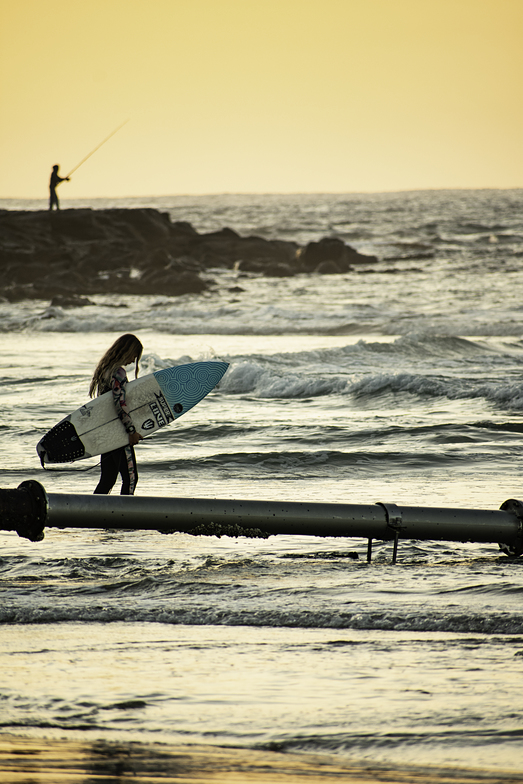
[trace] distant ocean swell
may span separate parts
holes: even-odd
[[[310,479],[314,474],[315,467],[320,469],[319,476],[324,476],[326,470],[356,469],[361,473],[367,466],[370,471],[395,471],[406,468],[419,470],[434,467],[455,466],[461,464],[467,465],[481,457],[477,452],[473,455],[456,452],[445,452],[439,446],[432,451],[425,447],[421,452],[419,448],[411,451],[402,450],[401,457],[395,449],[378,451],[358,450],[347,452],[324,449],[307,451],[288,449],[276,452],[272,451],[262,452],[227,452],[207,458],[203,457],[193,461],[186,459],[174,459],[164,463],[155,462],[155,470],[189,471],[198,468],[202,471],[234,466],[236,470],[241,469],[268,473],[293,472],[298,476],[304,472]]]
[[[325,606],[317,610],[305,610],[291,607],[286,609],[269,609],[255,608],[237,609],[216,604],[207,606],[190,607],[180,605],[152,603],[149,607],[143,597],[136,605],[131,599],[126,605],[121,598],[114,602],[100,601],[100,596],[91,596],[89,601],[78,606],[63,606],[55,600],[52,607],[47,604],[40,606],[3,606],[0,610],[0,624],[44,624],[69,622],[110,623],[121,622],[200,626],[229,626],[316,629],[340,629],[419,632],[443,632],[475,634],[521,635],[523,627],[523,613],[491,613],[487,615],[473,612],[441,611],[434,609],[405,611],[391,610],[332,611]],[[523,653],[523,636],[519,641]]]

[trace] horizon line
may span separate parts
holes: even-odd
[[[194,192],[129,195],[93,196],[87,195],[61,198],[61,204],[87,199],[93,200],[98,199],[140,199],[192,197],[199,196],[205,197],[212,196],[325,196],[348,195],[372,195],[406,193],[435,192],[462,191],[508,191],[523,190],[523,186],[484,186],[478,187],[464,186],[450,187],[429,187],[371,190],[295,191],[222,191]],[[48,196],[0,196],[0,202],[7,201],[39,201],[48,202]]]

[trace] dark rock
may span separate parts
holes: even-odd
[[[344,271],[347,271],[347,268],[343,269],[340,266],[336,261],[330,260],[322,261],[314,270],[315,273],[320,274],[339,274]]]
[[[30,283],[24,286],[10,285],[6,286],[2,286],[1,293],[1,297],[9,302],[18,302],[27,299],[34,299],[40,297],[35,296],[33,287]]]
[[[254,236],[243,238],[231,229],[225,228],[220,231],[201,235],[201,241],[192,250],[192,255],[207,266],[218,266],[253,271],[259,271],[263,274],[273,275],[265,270],[266,266],[275,264],[279,265],[288,263],[295,260],[299,246],[293,242],[276,241]]]
[[[139,294],[144,293],[176,295],[207,290],[209,284],[198,275],[203,265],[185,254],[198,238],[198,234],[188,223],[171,224],[169,216],[152,209],[128,210],[124,209],[104,210],[79,209],[54,212],[26,212],[0,211],[0,295],[11,302],[26,298],[45,298],[90,295],[101,293]],[[144,274],[153,269],[161,274],[147,278]]]
[[[97,220],[92,210],[88,209],[77,209],[52,212],[50,216],[50,229],[55,242],[80,241],[78,242],[98,240],[105,237]]]
[[[318,266],[326,262],[334,262],[337,266],[339,272],[343,272],[350,271],[353,264],[364,263],[372,263],[377,261],[377,257],[361,254],[351,247],[345,244],[340,238],[334,237],[326,237],[317,242],[310,242],[303,250],[300,256],[300,260],[303,266],[306,271],[319,271]],[[327,268],[326,269],[332,270],[332,265]]]
[[[186,221],[171,222],[168,214],[152,209],[123,209],[93,210],[87,209],[58,211],[0,211],[0,297],[14,302],[24,298],[87,297],[99,293],[180,295],[207,291],[212,283],[200,276],[202,272],[214,267],[236,269],[243,275],[252,274],[283,277],[304,273],[332,274],[351,270],[353,264],[375,261],[374,257],[361,255],[337,237],[325,238],[302,249],[297,243],[254,236],[242,237],[230,227],[201,235]]]
[[[66,309],[78,307],[84,307],[90,305],[94,305],[94,303],[86,297],[57,295],[53,297],[50,303],[50,307],[59,307],[63,309]]]
[[[167,268],[152,270],[147,270],[136,284],[136,293],[145,294],[154,294],[161,293],[167,296],[177,296],[189,293],[201,293],[208,288],[208,284],[201,279],[198,274],[175,267],[165,267]]]
[[[233,269],[244,272],[248,272],[273,277],[288,277],[296,274],[296,270],[292,268],[289,264],[282,263],[269,259],[262,260],[258,259],[248,259],[235,262]]]

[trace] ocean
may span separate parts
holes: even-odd
[[[241,234],[307,242],[334,235],[379,260],[344,274],[266,278],[232,269],[208,270],[209,292],[181,297],[102,295],[85,307],[63,309],[44,301],[0,302],[1,365],[0,488],[35,479],[50,493],[91,493],[99,478],[97,458],[42,470],[35,445],[50,427],[87,400],[93,367],[116,336],[132,330],[144,343],[141,374],[179,363],[217,357],[231,364],[219,387],[187,415],[137,446],[140,496],[253,499],[496,509],[508,498],[523,499],[523,189],[366,194],[224,195],[62,201],[62,208],[154,207],[205,232],[228,226]],[[348,763],[457,766],[522,772],[523,558],[509,560],[495,544],[401,541],[395,566],[390,542],[375,542],[372,563],[366,561],[367,540],[318,537],[222,538],[138,531],[52,529],[37,543],[0,531],[0,737],[184,744],[323,755]],[[1,201],[0,209],[46,209],[45,201]]]

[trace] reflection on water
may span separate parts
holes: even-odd
[[[521,636],[496,637],[478,634],[390,632],[378,631],[167,626],[160,624],[90,624],[87,640],[79,624],[4,627],[4,675],[3,726],[34,737],[66,735],[78,739],[90,734],[114,741],[210,744],[335,754],[359,760],[417,764],[421,758],[445,765],[449,759],[466,766],[473,757],[477,765],[517,767],[514,744],[514,680],[521,676],[523,641]],[[505,716],[502,706],[513,704],[512,718]],[[59,680],[42,679],[42,673],[57,673]],[[449,701],[449,694],[459,694],[459,700]]]

